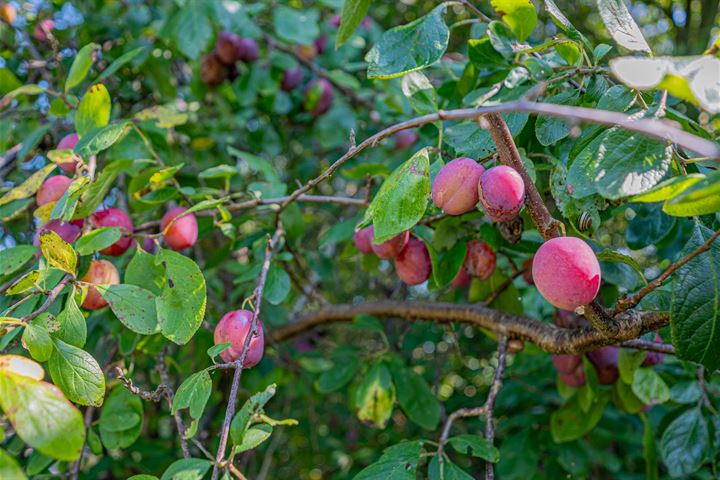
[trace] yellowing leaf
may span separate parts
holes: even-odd
[[[16,200],[27,198],[35,194],[47,176],[55,169],[56,165],[54,164],[49,164],[34,173],[21,184],[8,192],[2,197],[0,199],[0,205],[4,205]]]
[[[524,42],[531,34],[537,22],[537,12],[533,4],[530,0],[492,0],[491,2],[493,7],[503,20],[511,29],[521,42]]]
[[[77,264],[77,255],[73,248],[58,235],[54,232],[49,230],[42,233],[39,238],[41,250],[49,264],[59,269],[74,275]]]

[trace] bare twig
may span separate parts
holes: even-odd
[[[166,351],[164,348],[157,357],[157,368],[160,374],[162,383],[165,387],[162,395],[167,399],[168,407],[172,411],[173,406],[174,392],[173,388],[171,387],[169,375],[165,361]],[[180,413],[177,410],[173,415],[176,425],[184,458],[190,458],[191,456],[187,440],[185,436],[186,432],[186,428],[182,420]]]
[[[49,292],[45,301],[38,309],[23,317],[20,320],[26,323],[35,318],[48,309],[63,289],[71,279],[73,277],[69,274],[66,274],[56,286]]]
[[[212,475],[212,480],[218,480],[220,469],[225,466],[225,453],[231,422],[235,412],[240,381],[244,362],[249,350],[251,340],[254,338],[258,331],[259,323],[259,318],[267,275],[270,265],[273,252],[276,249],[283,234],[282,226],[279,223],[274,234],[268,241],[265,253],[265,258],[260,273],[259,281],[254,293],[256,304],[256,308],[253,315],[250,329],[246,338],[238,360],[233,362],[234,373],[225,415],[220,434],[220,439]]]
[[[146,401],[157,403],[161,401],[165,396],[165,392],[168,387],[163,382],[153,391],[143,389],[135,385],[131,379],[125,375],[121,367],[116,365],[114,369],[116,377],[123,382],[124,387],[129,391],[135,395]]]
[[[660,275],[655,279],[650,282],[636,293],[626,298],[619,299],[613,311],[616,314],[637,306],[644,297],[662,285],[673,273],[699,255],[711,249],[712,244],[720,235],[720,229],[711,236],[700,246],[692,252],[678,261],[671,265]]]
[[[675,355],[675,350],[673,346],[674,345],[640,339],[634,339],[630,340],[626,340],[620,344],[622,347],[648,351],[658,352],[664,354]]]

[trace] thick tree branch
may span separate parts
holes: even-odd
[[[383,318],[396,318],[407,321],[433,321],[441,323],[459,322],[469,324],[501,334],[505,334],[510,338],[531,342],[546,352],[560,354],[582,353],[606,345],[612,345],[637,338],[645,333],[658,330],[668,324],[669,316],[666,312],[639,312],[631,310],[617,316],[616,320],[620,328],[616,336],[608,336],[593,327],[584,327],[572,329],[559,328],[549,323],[498,311],[476,304],[470,305],[436,302],[414,302],[384,300],[357,304],[348,304],[328,306],[302,316],[298,321],[272,331],[271,340],[281,342],[310,330],[337,322],[350,322],[358,315],[365,314]]]
[[[220,469],[225,465],[225,453],[230,429],[230,425],[235,412],[240,381],[244,363],[250,347],[251,340],[256,336],[259,326],[259,318],[267,275],[270,265],[272,256],[283,234],[282,226],[278,224],[275,233],[268,241],[265,253],[265,258],[262,266],[258,283],[254,293],[256,305],[251,324],[251,327],[245,339],[239,359],[233,363],[234,373],[225,415],[220,434],[220,440],[213,469],[212,480],[217,480],[220,473]]]

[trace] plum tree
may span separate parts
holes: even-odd
[[[619,348],[612,346],[607,346],[591,351],[586,354],[589,359],[593,364],[597,373],[599,383],[605,385],[613,384],[619,377],[618,363],[619,353]]]
[[[134,227],[131,218],[123,210],[116,208],[108,208],[94,213],[90,218],[90,222],[96,227],[120,227],[123,235],[118,241],[101,251],[102,254],[110,256],[119,256],[129,249],[132,243],[132,238],[130,235],[134,232]]]
[[[396,257],[405,247],[409,238],[409,231],[406,231],[386,241],[379,244],[372,242],[371,245],[372,250],[375,255],[382,259],[390,259]],[[374,227],[371,231],[374,239]]]
[[[396,271],[400,279],[405,283],[409,285],[417,285],[423,283],[430,277],[431,271],[431,261],[429,253],[424,243],[416,237],[411,235],[408,240],[404,248],[395,258],[395,265]]]
[[[466,157],[461,157],[453,160],[444,165],[436,176],[432,186],[432,199],[436,206],[451,215],[459,215],[473,210],[478,202],[478,182],[484,171],[483,167],[474,160]]]
[[[488,217],[495,222],[506,222],[515,218],[521,209],[525,198],[525,186],[521,176],[516,170],[508,166],[500,165],[489,169],[482,174],[477,185],[479,198]]]
[[[53,231],[63,240],[68,243],[72,243],[79,238],[82,231],[82,223],[74,221],[72,222],[65,222],[56,219],[46,222],[37,229],[34,239],[34,245],[39,245],[39,236],[46,231]]]
[[[303,106],[306,111],[310,112],[313,116],[317,117],[327,112],[332,106],[334,94],[332,86],[329,81],[323,78],[319,78],[312,81],[306,86]]]
[[[79,136],[75,133],[71,133],[63,137],[58,143],[56,148],[59,150],[71,150],[75,147],[79,140]],[[78,164],[75,160],[70,162],[64,162],[59,164],[59,167],[63,170],[69,173],[74,173]]]
[[[476,277],[481,280],[485,280],[493,274],[496,264],[496,253],[488,244],[480,240],[472,240],[467,243],[467,253],[463,264],[465,269],[470,276]]]
[[[61,175],[58,175],[47,178],[42,184],[36,194],[36,202],[38,206],[42,206],[51,202],[55,202],[63,196],[72,182],[71,178]]]
[[[372,241],[374,234],[374,230],[372,226],[362,228],[361,230],[355,232],[353,236],[353,240],[354,244],[359,251],[365,254],[373,253]]]
[[[112,285],[120,283],[120,277],[117,268],[111,262],[101,259],[92,261],[86,274],[82,277],[81,281],[91,284],[88,288],[87,294],[82,304],[82,307],[89,310],[97,310],[103,308],[108,305],[107,301],[101,295],[92,285]]]
[[[246,310],[234,310],[223,315],[214,330],[214,344],[232,343],[229,347],[220,354],[221,358],[226,362],[232,362],[240,360],[240,358],[246,338],[250,332],[252,324],[253,312]],[[257,334],[250,340],[249,349],[244,360],[242,368],[250,368],[259,363],[263,356],[264,348],[264,334],[262,325],[259,318],[258,323]]]
[[[212,53],[202,58],[200,74],[202,82],[210,86],[216,86],[220,84],[228,78],[230,71],[228,67],[219,59],[215,53]]]
[[[281,82],[281,89],[284,91],[289,92],[293,90],[299,86],[302,82],[304,75],[302,68],[298,66],[291,68],[287,69],[283,72],[283,76]]]
[[[170,224],[175,218],[187,210],[181,207],[176,207],[169,210],[161,219],[161,231],[163,232],[165,243],[174,250],[182,250],[195,244],[198,236],[198,227],[196,218],[193,212],[182,217]]]
[[[581,239],[574,237],[557,237],[549,240],[542,244],[533,258],[532,273],[534,284],[547,301],[558,308],[566,310],[573,310],[578,307],[590,303],[596,296],[600,286],[601,276],[599,263],[592,249]]]
[[[218,36],[215,46],[214,54],[221,62],[227,65],[231,65],[240,59],[239,50],[239,43],[241,39],[237,34],[223,30]]]

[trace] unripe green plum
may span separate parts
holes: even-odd
[[[477,185],[480,200],[487,215],[493,222],[506,222],[514,219],[522,208],[525,196],[525,185],[519,173],[509,166],[501,165],[489,169],[483,173]]]
[[[225,314],[218,323],[214,331],[214,343],[219,344],[231,342],[230,346],[220,354],[221,358],[226,362],[233,362],[239,360],[247,337],[251,329],[253,316],[253,312],[246,310],[236,310]],[[250,368],[259,363],[263,356],[264,350],[264,334],[262,325],[258,317],[257,324],[257,333],[250,341],[249,348],[242,366],[244,368]]]
[[[617,347],[609,346],[605,346],[587,353],[587,356],[594,366],[598,376],[598,380],[600,384],[607,385],[613,384],[619,377],[618,363],[619,355],[619,350]]]
[[[186,209],[181,207],[175,207],[168,211],[163,217],[161,221],[161,229],[164,233],[165,243],[173,250],[179,251],[194,245],[197,240],[198,234],[198,227],[195,215],[191,213],[180,218],[176,221],[168,228],[168,226],[174,218],[186,211]]]
[[[356,248],[361,252],[367,254],[373,253],[372,245],[372,241],[374,233],[374,230],[372,226],[368,226],[354,233],[353,237],[353,241]]]
[[[86,274],[81,280],[94,285],[112,285],[120,283],[120,279],[119,272],[113,264],[106,260],[93,260]],[[103,308],[108,305],[107,301],[101,295],[94,286],[90,286],[85,299],[82,304],[82,307],[89,310],[97,310]]]
[[[320,116],[327,112],[331,108],[333,101],[333,88],[329,81],[323,78],[319,78],[310,82],[305,89],[305,96],[303,105],[305,110],[309,112],[316,117]]]
[[[481,280],[485,280],[493,274],[496,264],[496,254],[488,244],[480,240],[475,240],[467,242],[467,251],[464,263],[464,267],[468,274]]]
[[[424,243],[414,236],[410,236],[405,247],[395,258],[395,266],[397,274],[403,282],[409,285],[417,285],[423,283],[430,277],[431,271],[431,261],[429,253]]]
[[[596,296],[600,287],[601,277],[599,262],[593,251],[583,240],[573,237],[558,237],[549,240],[542,244],[533,258],[532,274],[535,285],[544,298],[550,303],[558,308],[566,310],[574,310],[578,307],[590,303]]]
[[[79,140],[77,133],[73,133],[65,136],[60,140],[56,148],[56,149],[61,150],[73,150]],[[59,163],[59,167],[66,172],[70,173],[74,173],[78,164],[75,160],[70,162]]]
[[[131,219],[123,210],[116,208],[109,208],[107,209],[98,211],[93,214],[90,218],[91,223],[96,227],[120,227],[122,231],[123,235],[118,241],[101,251],[102,254],[110,256],[119,256],[129,249],[132,243],[132,238],[130,235],[134,232],[134,227]]]
[[[405,247],[409,238],[409,231],[406,231],[386,241],[379,244],[371,243],[371,247],[376,256],[382,259],[390,259],[396,257]],[[373,234],[374,239],[374,228],[371,226]]]
[[[49,203],[58,201],[66,192],[72,182],[71,178],[60,175],[56,175],[45,180],[38,190],[36,196],[36,200],[38,207]]]
[[[478,182],[484,171],[483,167],[471,158],[461,157],[448,162],[437,174],[432,185],[432,199],[436,206],[451,215],[458,215],[469,212],[475,208],[478,202]]]

